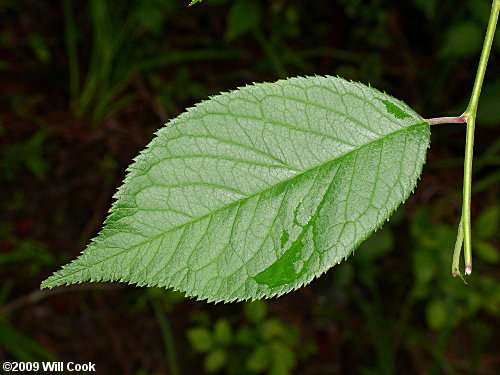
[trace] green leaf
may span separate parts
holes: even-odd
[[[199,2],[204,1],[202,0],[192,0],[189,4],[189,6],[191,6]]]
[[[500,264],[500,253],[497,247],[490,243],[485,241],[477,240],[474,243],[474,248],[479,258],[480,258],[489,263],[494,264]]]
[[[438,299],[434,299],[427,304],[426,309],[426,319],[428,324],[430,328],[437,330],[441,329],[446,323],[448,318],[449,318],[449,314],[447,306],[445,302]]]
[[[57,359],[38,342],[18,331],[5,320],[2,315],[0,318],[0,347],[4,353],[7,352],[17,361],[29,362],[32,361],[56,361]]]
[[[270,351],[268,346],[264,345],[259,345],[254,348],[252,352],[246,361],[246,365],[247,369],[254,373],[259,373],[263,372],[268,366],[271,359]]]
[[[412,255],[412,261],[415,284],[419,287],[415,289],[417,294],[419,297],[425,294],[425,289],[430,283],[438,272],[437,262],[436,264],[435,259],[435,250],[424,247],[417,247]]]
[[[203,327],[197,327],[188,330],[187,333],[188,340],[190,341],[192,347],[197,351],[202,353],[207,352],[212,348],[213,344],[213,340],[210,331]]]
[[[239,344],[243,346],[250,347],[254,347],[259,341],[259,339],[258,334],[254,328],[251,328],[247,326],[243,327],[237,332],[235,341]]]
[[[262,339],[266,342],[285,335],[286,333],[286,329],[281,321],[276,318],[272,318],[266,320],[259,325],[259,331]]]
[[[232,40],[243,35],[257,27],[259,25],[261,12],[259,3],[254,0],[239,0],[234,2],[230,10],[228,15],[226,37],[228,40]]]
[[[256,301],[249,303],[244,304],[244,314],[247,320],[255,324],[258,324],[263,321],[267,313],[267,309],[266,305],[264,301]]]
[[[275,342],[270,345],[271,352],[271,356],[273,360],[271,371],[268,373],[271,375],[288,375],[292,372],[290,371],[295,365],[295,356],[292,350],[288,346],[281,342]]]
[[[219,319],[216,323],[214,327],[214,337],[215,341],[223,345],[227,345],[231,342],[232,338],[232,329],[227,319]]]
[[[480,50],[482,43],[483,34],[481,28],[476,24],[470,21],[466,21],[454,25],[448,30],[442,47],[439,53],[441,57],[446,58],[453,57],[460,58],[464,58],[476,55]]]
[[[475,223],[474,228],[474,233],[477,237],[485,239],[493,237],[498,234],[498,230],[500,222],[500,206],[491,206],[482,211],[478,217]]]
[[[227,361],[227,354],[225,350],[221,349],[217,349],[206,356],[204,363],[204,368],[206,372],[211,373],[217,372],[221,370],[225,365]]]
[[[481,93],[481,105],[478,109],[478,117],[477,122],[485,125],[492,126],[500,126],[500,107],[498,104],[498,99],[500,96],[500,79],[489,79],[488,82],[485,82]],[[497,40],[500,40],[498,37]]]
[[[414,188],[423,166],[430,135],[429,125],[405,104],[370,87],[338,78],[317,76],[296,78],[252,85],[214,97],[188,110],[157,132],[157,136],[130,166],[124,183],[119,190],[104,228],[78,259],[68,264],[42,283],[42,288],[88,281],[122,281],[139,285],[171,287],[210,301],[229,301],[278,296],[308,283],[351,254],[359,244],[385,221]]]

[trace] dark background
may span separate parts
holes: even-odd
[[[472,211],[473,225],[474,271],[467,286],[450,275],[451,258],[461,206],[462,170],[465,128],[462,124],[433,126],[428,160],[416,191],[385,227],[362,245],[356,255],[304,288],[280,298],[251,304],[210,304],[195,301],[168,290],[112,284],[85,284],[39,292],[39,282],[80,253],[100,228],[129,162],[150,140],[154,131],[186,108],[207,97],[248,83],[301,75],[328,74],[368,83],[408,103],[424,117],[462,114],[471,91],[491,4],[488,0],[414,0],[408,1],[316,0],[207,0],[188,8],[188,0],[94,1],[67,1],[2,0],[0,10],[0,361],[67,361],[95,363],[99,374],[266,374],[275,375],[298,374],[498,374],[500,370],[500,286],[498,282],[500,125],[500,39],[497,35],[483,89],[476,132]]]

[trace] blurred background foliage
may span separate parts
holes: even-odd
[[[40,293],[37,286],[50,272],[77,255],[100,228],[126,167],[162,124],[205,97],[249,83],[298,75],[329,74],[369,83],[407,102],[425,117],[460,114],[465,108],[472,86],[490,6],[489,0],[415,0],[400,2],[385,0],[207,0],[188,8],[189,0],[79,1],[0,0],[0,360],[96,362],[98,373],[109,374],[296,374],[499,374],[500,287],[498,281],[499,250],[500,108],[500,38],[496,38],[479,107],[474,163],[473,202],[475,268],[467,286],[450,276],[451,255],[460,211],[464,126],[456,125],[434,127],[427,163],[416,193],[399,209],[388,224],[358,248],[354,256],[308,286],[279,299],[249,303],[217,305],[186,299],[179,293],[157,289],[140,289],[122,285],[87,284]]]

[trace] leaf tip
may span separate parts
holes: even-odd
[[[40,288],[41,290],[46,289],[51,289],[55,287],[56,285],[50,280],[52,279],[54,275],[52,275],[48,277],[40,283]]]

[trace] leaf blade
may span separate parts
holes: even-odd
[[[201,0],[192,0],[189,4],[188,6],[191,6],[197,3],[203,1]]]
[[[382,223],[414,187],[423,166],[430,133],[428,124],[402,102],[366,86],[337,78],[316,76],[254,85],[214,97],[189,110],[158,131],[157,136],[131,166],[102,232],[81,256],[45,281],[42,288],[89,280],[120,280],[145,285],[155,285],[172,287],[211,301],[227,301],[280,295],[307,283],[350,254],[359,243]]]

